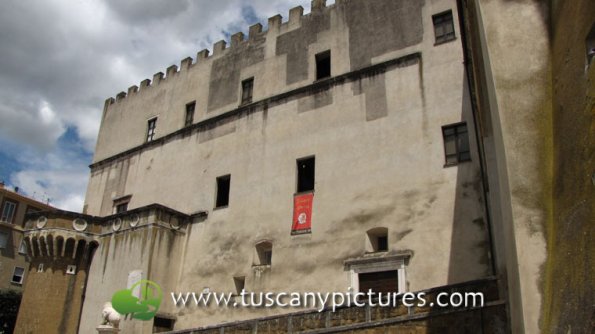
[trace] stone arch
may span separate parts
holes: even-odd
[[[65,243],[63,254],[64,257],[72,257],[74,256],[76,240],[73,238],[67,238],[66,242]]]

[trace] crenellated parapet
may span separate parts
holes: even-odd
[[[139,94],[146,90],[159,85],[189,71],[194,67],[209,63],[213,60],[246,44],[253,43],[258,40],[265,39],[279,35],[282,25],[286,25],[289,29],[301,26],[304,18],[314,14],[319,14],[324,11],[342,4],[346,0],[337,0],[335,5],[327,6],[325,0],[313,0],[311,3],[311,13],[304,15],[304,8],[301,6],[295,7],[289,10],[287,22],[283,22],[283,17],[279,14],[268,18],[267,25],[267,30],[263,30],[263,25],[259,23],[251,25],[248,29],[248,37],[242,32],[238,32],[231,35],[229,43],[224,40],[220,40],[214,43],[212,47],[212,54],[207,48],[197,52],[195,59],[188,57],[180,61],[180,66],[174,64],[170,66],[163,72],[158,72],[154,74],[152,79],[146,79],[140,82],[140,85],[134,85],[130,87],[125,91],[118,93],[115,98],[111,97],[105,100],[104,110],[107,110],[109,106]]]

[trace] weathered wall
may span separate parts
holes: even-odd
[[[121,231],[114,233],[110,230],[111,224],[107,223],[104,237],[99,238],[100,242],[91,266],[84,307],[82,308],[80,333],[93,333],[102,320],[101,312],[105,303],[111,301],[112,296],[116,291],[129,288],[128,283],[130,271],[141,270],[143,279],[147,279],[158,283],[165,294],[175,289],[179,276],[184,243],[183,235],[184,231],[176,231],[161,226],[162,222],[158,215],[147,213],[140,214],[140,220],[137,227],[130,227],[127,221],[123,221]],[[126,333],[152,332],[152,321],[121,321],[120,328]],[[167,314],[167,309],[162,306],[158,314]],[[172,298],[168,295],[163,295],[163,304]]]
[[[205,328],[195,328],[174,332],[178,334],[195,334],[284,333],[337,333],[335,332],[378,334],[391,333],[422,333],[426,334],[471,333],[501,334],[507,333],[506,328],[507,316],[504,302],[498,300],[498,287],[495,279],[491,278],[455,285],[444,286],[424,291],[427,301],[435,301],[439,293],[446,292],[483,292],[485,299],[485,305],[474,309],[456,308],[435,308],[414,306],[409,308],[401,304],[390,306],[376,306],[366,305],[362,307],[355,306],[338,308],[334,311],[327,309],[320,312],[316,311],[308,311],[296,312],[286,315],[255,319],[247,321],[238,321]]]
[[[492,224],[494,230],[496,257],[499,273],[507,279],[507,283],[512,333],[540,333],[540,317],[544,299],[543,283],[545,278],[546,242],[552,220],[553,207],[552,202],[552,141],[551,69],[548,7],[546,2],[530,1],[486,1],[461,1],[467,6],[471,27],[470,39],[472,44],[479,106],[480,123],[486,159]]]
[[[158,250],[148,263],[141,255],[156,235],[122,235],[104,241],[91,270],[88,294],[98,294],[84,304],[82,328],[91,329],[98,324],[98,311],[113,287],[122,285],[129,270],[151,267],[157,283],[167,282],[164,291],[235,291],[233,276],[246,276],[246,290],[295,291],[346,291],[351,282],[343,261],[365,255],[366,231],[375,227],[388,227],[390,255],[405,250],[414,252],[406,267],[406,288],[411,291],[490,276],[489,249],[477,150],[459,39],[436,46],[431,15],[451,9],[457,22],[456,1],[378,1],[375,8],[366,1],[339,2],[330,8],[313,8],[313,15],[302,17],[294,9],[289,22],[280,24],[280,17],[272,18],[264,43],[257,33],[247,61],[229,68],[230,84],[210,76],[217,60],[223,64],[238,57],[231,48],[173,75],[168,79],[106,106],[86,199],[87,213],[102,216],[112,214],[113,199],[131,194],[130,209],[156,202],[185,213],[210,210],[208,220],[189,226],[183,238],[171,251],[176,256],[164,259],[166,252]],[[290,236],[292,205],[296,184],[296,159],[316,155],[316,184],[311,235]],[[177,309],[168,298],[160,310],[177,316],[176,329],[265,316],[270,310]],[[445,168],[442,126],[466,120],[469,131],[472,161]],[[315,83],[314,54],[331,49],[333,80]],[[230,207],[214,210],[216,177],[231,174]],[[270,98],[249,108],[237,109],[240,81],[255,75],[254,101]],[[263,239],[273,242],[273,259],[271,268],[254,267],[254,245]],[[182,131],[184,104],[197,99],[197,121],[220,115],[217,121],[207,121]],[[135,148],[143,143],[147,118],[159,115],[157,136],[166,138]],[[387,29],[384,24],[391,26],[393,37],[383,33],[373,37],[372,47],[359,29]],[[286,51],[282,44],[288,33],[306,49]],[[180,264],[179,279],[174,283],[169,265]],[[236,98],[209,91],[215,86]],[[133,148],[131,152],[101,162],[112,155]],[[404,23],[413,27],[409,32],[396,29]],[[366,72],[363,66],[386,63]],[[393,22],[395,15],[406,18],[404,22]],[[261,45],[264,50],[264,60],[259,61]],[[358,22],[353,11],[361,11]]]
[[[46,230],[29,231],[26,237],[31,264],[26,276],[26,288],[23,295],[15,328],[15,333],[76,333],[81,315],[80,311],[83,304],[89,263],[92,259],[93,250],[85,240],[79,242],[69,236],[69,232],[62,229],[58,238],[54,233],[50,237]],[[74,273],[68,273],[67,269],[70,264],[76,266]],[[49,224],[54,227],[55,219],[50,219]]]
[[[544,332],[560,333],[564,332],[585,333],[592,331],[594,322],[592,305],[595,298],[595,237],[594,232],[595,212],[595,184],[592,178],[595,172],[595,62],[587,65],[585,41],[588,33],[595,21],[595,1],[557,1],[552,14],[553,90],[554,130],[554,217],[548,242],[548,278],[545,290],[547,298],[543,313]]]

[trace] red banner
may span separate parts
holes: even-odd
[[[294,209],[293,216],[292,229],[291,234],[303,234],[311,232],[311,221],[312,213],[313,193],[294,195]]]

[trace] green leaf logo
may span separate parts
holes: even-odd
[[[141,280],[128,289],[120,290],[114,293],[111,300],[113,308],[122,315],[126,316],[130,314],[132,318],[145,321],[150,320],[154,317],[158,310],[162,300],[162,291],[160,285],[148,280]],[[134,291],[138,286],[140,290],[140,299],[134,295]]]

